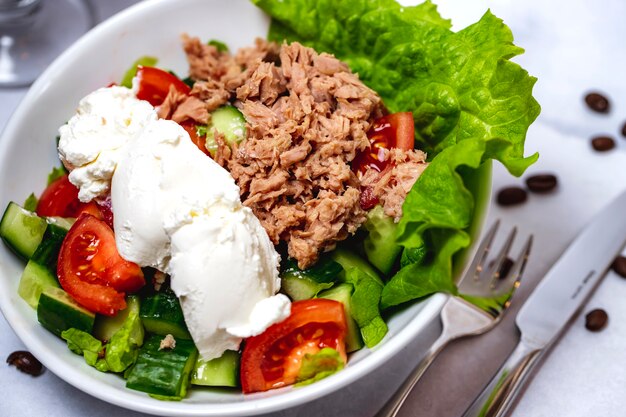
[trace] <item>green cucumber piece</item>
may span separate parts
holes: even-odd
[[[214,136],[214,131],[222,133],[228,145],[231,146],[244,140],[246,136],[246,122],[244,116],[238,109],[231,105],[227,105],[214,110],[211,114],[211,118],[207,128],[206,147],[212,156],[214,156],[218,146]]]
[[[28,262],[21,276],[18,288],[18,293],[32,308],[36,309],[41,292],[49,287],[58,288],[59,286],[56,276],[58,255],[64,239],[72,223],[70,220],[61,218],[47,218],[47,225],[40,243]]]
[[[346,351],[349,353],[360,349],[364,346],[359,327],[355,320],[352,317],[351,299],[353,291],[353,284],[344,283],[336,286],[319,294],[317,298],[322,298],[329,299],[341,302],[345,309],[347,325],[347,330],[345,342],[346,344]]]
[[[30,260],[27,264],[20,278],[18,289],[18,295],[34,309],[37,309],[40,297],[43,291],[49,288],[59,288],[59,284],[55,275],[46,267]]]
[[[42,240],[45,231],[47,227],[46,219],[38,216],[34,213],[24,209],[14,202],[10,202],[7,207],[0,222],[0,236],[11,249],[22,258],[26,260],[30,259]]]
[[[336,248],[331,254],[332,259],[341,265],[344,270],[342,274],[342,281],[345,281],[345,271],[346,271],[352,268],[356,268],[376,279],[378,282],[383,283],[376,269],[365,260],[355,253],[344,248]]]
[[[115,316],[110,316],[98,315],[96,316],[92,335],[104,342],[110,341],[112,337],[125,323],[130,313],[133,312],[139,314],[140,306],[140,298],[136,295],[129,295],[126,299],[127,307],[123,310],[119,311]]]
[[[304,276],[288,275],[281,278],[281,291],[289,297],[293,301],[299,301],[313,298],[321,291],[332,287],[333,283],[318,283]]]
[[[176,340],[176,346],[172,349],[166,349],[160,350],[160,343],[164,336],[152,335],[141,347],[135,364],[128,373],[126,387],[132,389],[144,392],[164,399],[179,400],[185,397],[190,380],[190,376],[197,359],[198,353],[192,340]]]
[[[66,292],[59,288],[49,287],[42,292],[37,306],[37,316],[38,320],[43,327],[60,337],[63,331],[72,328],[91,333],[95,319],[95,314],[87,310],[81,306],[69,296]]]
[[[60,250],[64,239],[73,222],[67,219],[61,218],[47,218],[47,225],[41,241],[37,248],[29,260],[47,268],[52,273],[56,275],[57,269],[57,263]]]
[[[390,217],[384,214],[383,206],[378,205],[367,212],[367,220],[364,224],[365,229],[369,232],[363,243],[364,250],[368,261],[385,275],[390,274],[402,249],[396,242],[397,223]]]
[[[145,329],[148,332],[163,336],[170,334],[177,339],[192,339],[185,323],[183,313],[178,298],[170,289],[163,291],[148,295],[142,302],[139,314]]]
[[[192,374],[191,383],[195,385],[210,386],[239,387],[239,370],[240,356],[237,351],[227,350],[221,357],[207,361],[204,360],[199,357],[197,360]]]
[[[339,276],[343,270],[340,264],[331,259],[329,256],[322,256],[314,266],[305,270],[299,269],[296,262],[290,258],[286,260],[282,268],[281,277],[281,286],[282,292],[289,296],[294,301],[309,299],[315,297],[319,291],[330,288],[339,278]]]

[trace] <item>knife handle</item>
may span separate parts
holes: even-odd
[[[529,346],[522,338],[514,350],[504,364],[499,370],[486,387],[465,412],[462,417],[501,417],[505,415],[524,386],[531,371],[538,362],[542,350],[535,348]]]

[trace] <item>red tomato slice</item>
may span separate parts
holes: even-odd
[[[151,105],[156,106],[160,105],[165,99],[169,91],[170,85],[174,85],[177,90],[183,94],[189,94],[191,90],[189,86],[172,74],[155,67],[138,66],[136,75],[139,83],[137,94],[137,98],[148,101]]]
[[[271,326],[262,334],[246,339],[242,355],[240,375],[243,393],[263,391],[284,386],[295,383],[305,354],[315,354],[325,347],[329,347],[338,351],[343,359],[346,360],[345,346],[346,322],[344,307],[340,302],[326,299],[311,299],[292,303],[290,316],[285,320]]]
[[[414,124],[412,112],[402,112],[384,116],[375,120],[372,127],[368,133],[368,137],[370,141],[370,148],[357,155],[352,163],[352,171],[364,173],[368,168],[372,168],[380,172],[384,170],[388,163],[386,160],[387,151],[392,148],[399,148],[405,150],[414,149]]]
[[[180,124],[188,133],[192,141],[201,151],[207,155],[211,155],[210,154],[206,147],[206,136],[200,136],[197,134],[196,123],[192,121],[188,120],[181,123]]]
[[[37,214],[41,216],[76,217],[80,207],[81,203],[78,199],[78,189],[68,180],[68,175],[64,175],[53,182],[46,188],[39,199],[36,210]]]
[[[88,213],[101,220],[105,220],[112,229],[113,226],[113,216],[109,199],[99,203],[94,202],[84,203],[78,199],[78,189],[69,181],[67,173],[53,182],[46,188],[39,199],[36,211],[39,216],[58,217],[77,217],[83,212]]]
[[[125,296],[124,292],[138,291],[145,283],[142,270],[139,266],[122,258],[117,251],[113,231],[105,222],[87,213],[82,213],[69,231],[63,242],[60,252],[57,269],[58,278],[63,289],[79,303],[89,310],[98,313],[111,316],[126,307]]]

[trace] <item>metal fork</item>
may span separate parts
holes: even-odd
[[[493,262],[487,262],[500,222],[496,221],[482,240],[471,263],[458,283],[459,296],[450,296],[441,310],[442,332],[421,361],[382,409],[377,413],[375,417],[393,417],[397,415],[408,395],[438,354],[450,341],[463,337],[482,334],[493,328],[500,320],[510,304],[513,294],[518,287],[530,253],[533,236],[529,236],[505,277],[500,277],[505,263],[509,262],[508,256],[516,236],[517,228],[512,229]]]

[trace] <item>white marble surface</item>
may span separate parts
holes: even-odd
[[[559,175],[560,185],[557,193],[542,196],[532,195],[526,205],[504,209],[493,206],[489,218],[502,218],[505,228],[518,225],[524,234],[535,233],[536,245],[519,296],[507,319],[496,329],[485,336],[455,343],[445,350],[416,387],[402,416],[459,416],[516,343],[517,334],[513,321],[515,312],[532,289],[583,225],[607,202],[626,187],[626,141],[618,135],[626,116],[626,84],[623,75],[626,64],[626,26],[623,22],[626,11],[626,2],[618,0],[590,1],[490,0],[438,0],[442,14],[452,19],[458,29],[478,19],[488,6],[513,29],[517,43],[528,51],[516,60],[539,78],[534,92],[544,111],[529,133],[527,145],[528,153],[539,151],[542,157],[527,173],[550,171]],[[514,417],[572,416],[623,416],[626,402],[623,392],[626,376],[626,281],[610,272],[584,311],[601,306],[609,313],[609,326],[600,333],[585,331],[582,317],[578,317],[545,361],[513,413]],[[0,416],[16,417],[38,415],[73,417],[88,415],[129,417],[141,415],[99,401],[68,385],[49,371],[37,379],[21,373],[3,363],[10,352],[25,348],[0,316],[0,386],[3,396],[0,402]],[[416,341],[387,365],[346,389],[307,405],[275,414],[282,416],[373,416],[375,411],[399,384],[418,345]],[[608,115],[593,114],[585,108],[582,98],[589,89],[601,89],[612,98],[612,112]],[[23,96],[23,90],[0,91],[0,128]],[[617,138],[618,146],[613,151],[603,154],[592,152],[589,143],[590,135],[607,132]],[[130,0],[96,1],[100,17],[105,17],[134,1]],[[522,180],[511,177],[499,166],[495,166],[494,191],[506,185],[522,184]]]

